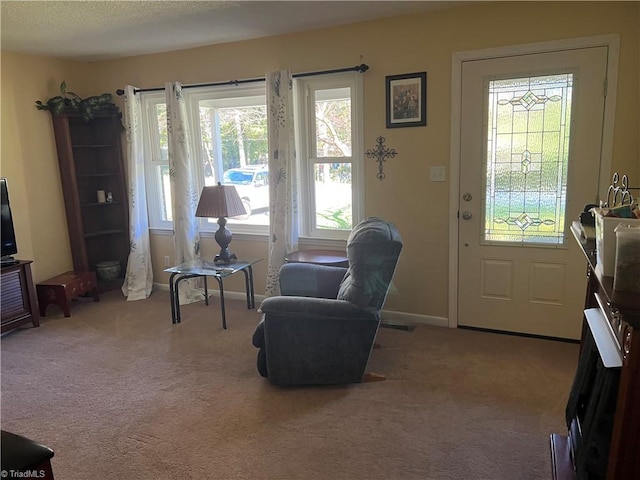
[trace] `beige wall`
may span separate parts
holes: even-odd
[[[398,225],[406,245],[387,305],[387,309],[447,318],[449,171],[447,167],[447,182],[429,182],[429,167],[439,165],[449,166],[451,79],[452,52],[595,35],[618,33],[621,37],[618,97],[615,127],[613,169],[628,173],[636,182],[640,181],[639,110],[640,4],[636,2],[498,2],[493,4],[479,4],[426,14],[386,19],[336,28],[208,47],[82,65],[75,78],[84,95],[112,92],[128,83],[142,88],[162,86],[166,81],[179,81],[186,84],[259,77],[271,70],[287,68],[297,72],[334,68],[367,63],[371,69],[364,74],[365,94],[365,148],[374,148],[377,136],[384,135],[387,146],[397,150],[398,155],[385,164],[386,178],[382,183],[376,179],[377,165],[373,160],[365,159],[365,214],[385,217]],[[78,64],[61,64],[51,61],[35,71],[37,60],[13,59],[16,69],[7,73],[3,55],[2,94],[5,99],[5,78],[21,88],[22,68],[26,68],[42,88],[20,93],[14,109],[6,113],[3,101],[2,110],[3,164],[5,159],[5,121],[15,122],[17,139],[7,139],[23,145],[27,132],[37,132],[42,137],[38,146],[27,143],[27,148],[11,147],[11,166],[31,202],[23,204],[15,214],[28,224],[20,230],[34,245],[33,254],[38,264],[51,265],[52,248],[64,259],[55,265],[67,268],[70,254],[58,252],[61,244],[68,244],[59,222],[62,210],[59,185],[52,186],[52,178],[57,179],[54,147],[51,142],[51,130],[45,114],[30,110],[33,100],[46,98],[45,89],[48,81],[76,68]],[[385,129],[384,93],[385,75],[428,71],[428,126],[419,128]],[[170,237],[154,236],[152,240],[156,281],[165,282],[164,255],[172,255]],[[232,246],[240,256],[266,258],[266,241],[243,241],[237,235]],[[42,212],[36,214],[33,204],[40,191],[49,194],[52,220]],[[256,268],[256,292],[264,292],[266,261]],[[16,166],[14,162],[35,164],[49,173],[33,175],[27,168]],[[51,231],[51,223],[57,225],[51,234],[56,241],[43,241],[41,237]],[[204,252],[216,250],[212,240],[206,240]],[[241,278],[229,289],[242,291]],[[21,257],[32,253],[21,249]]]
[[[32,271],[36,282],[71,269],[72,265],[61,186],[50,114],[36,109],[35,100],[43,101],[60,94],[59,87],[61,81],[66,79],[71,85],[84,65],[55,59],[2,52],[1,61],[1,146],[0,169],[1,175],[7,177],[18,248],[17,258],[34,260]]]

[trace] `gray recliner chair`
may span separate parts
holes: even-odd
[[[253,345],[259,349],[257,364],[259,373],[275,385],[348,384],[362,381],[380,322],[380,316],[397,264],[402,247],[402,238],[394,225],[376,217],[369,217],[355,226],[347,242],[348,268],[335,267],[298,263],[284,264],[280,272],[281,296],[266,298],[260,308],[264,316],[253,334]]]

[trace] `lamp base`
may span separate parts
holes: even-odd
[[[237,257],[234,253],[230,252],[223,254],[223,252],[221,249],[221,253],[216,255],[214,258],[214,263],[217,265],[226,265],[237,262]]]
[[[237,260],[237,256],[233,253],[232,253],[228,247],[232,239],[232,233],[226,226],[227,221],[225,217],[220,217],[217,222],[219,227],[214,236],[215,239],[221,249],[219,254],[214,259],[214,263],[222,265],[232,263]]]

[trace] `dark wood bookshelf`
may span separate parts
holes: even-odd
[[[127,189],[122,144],[123,131],[118,113],[107,112],[96,114],[92,120],[86,121],[78,114],[67,112],[59,115],[52,115],[61,178],[73,261],[75,271],[96,271],[96,265],[101,262],[115,260],[120,261],[123,280],[130,248],[129,237]],[[123,282],[119,280],[114,282],[98,282],[101,291],[119,288]],[[97,190],[112,192],[113,202],[98,202]]]

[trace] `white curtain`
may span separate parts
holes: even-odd
[[[266,74],[268,131],[270,208],[270,229],[268,267],[265,296],[279,295],[279,269],[284,264],[287,253],[297,250],[299,226],[298,224],[297,179],[294,139],[293,106],[292,79],[291,71],[277,71]]]
[[[140,95],[136,95],[133,86],[126,85],[124,97],[125,107],[124,114],[126,134],[126,155],[129,202],[130,248],[125,279],[122,290],[128,301],[144,299],[151,294],[153,282],[153,275],[150,251],[149,232],[149,224],[147,210],[142,126],[141,121],[141,102]]]
[[[167,113],[168,151],[169,159],[174,236],[174,247],[175,263],[179,264],[200,258],[200,242],[198,225],[195,213],[200,193],[197,188],[194,174],[190,139],[191,135],[188,126],[186,108],[182,92],[182,85],[178,82],[165,84]],[[179,291],[180,295],[179,304],[192,303],[203,299],[203,292],[199,287],[200,279],[190,279],[180,282]]]

